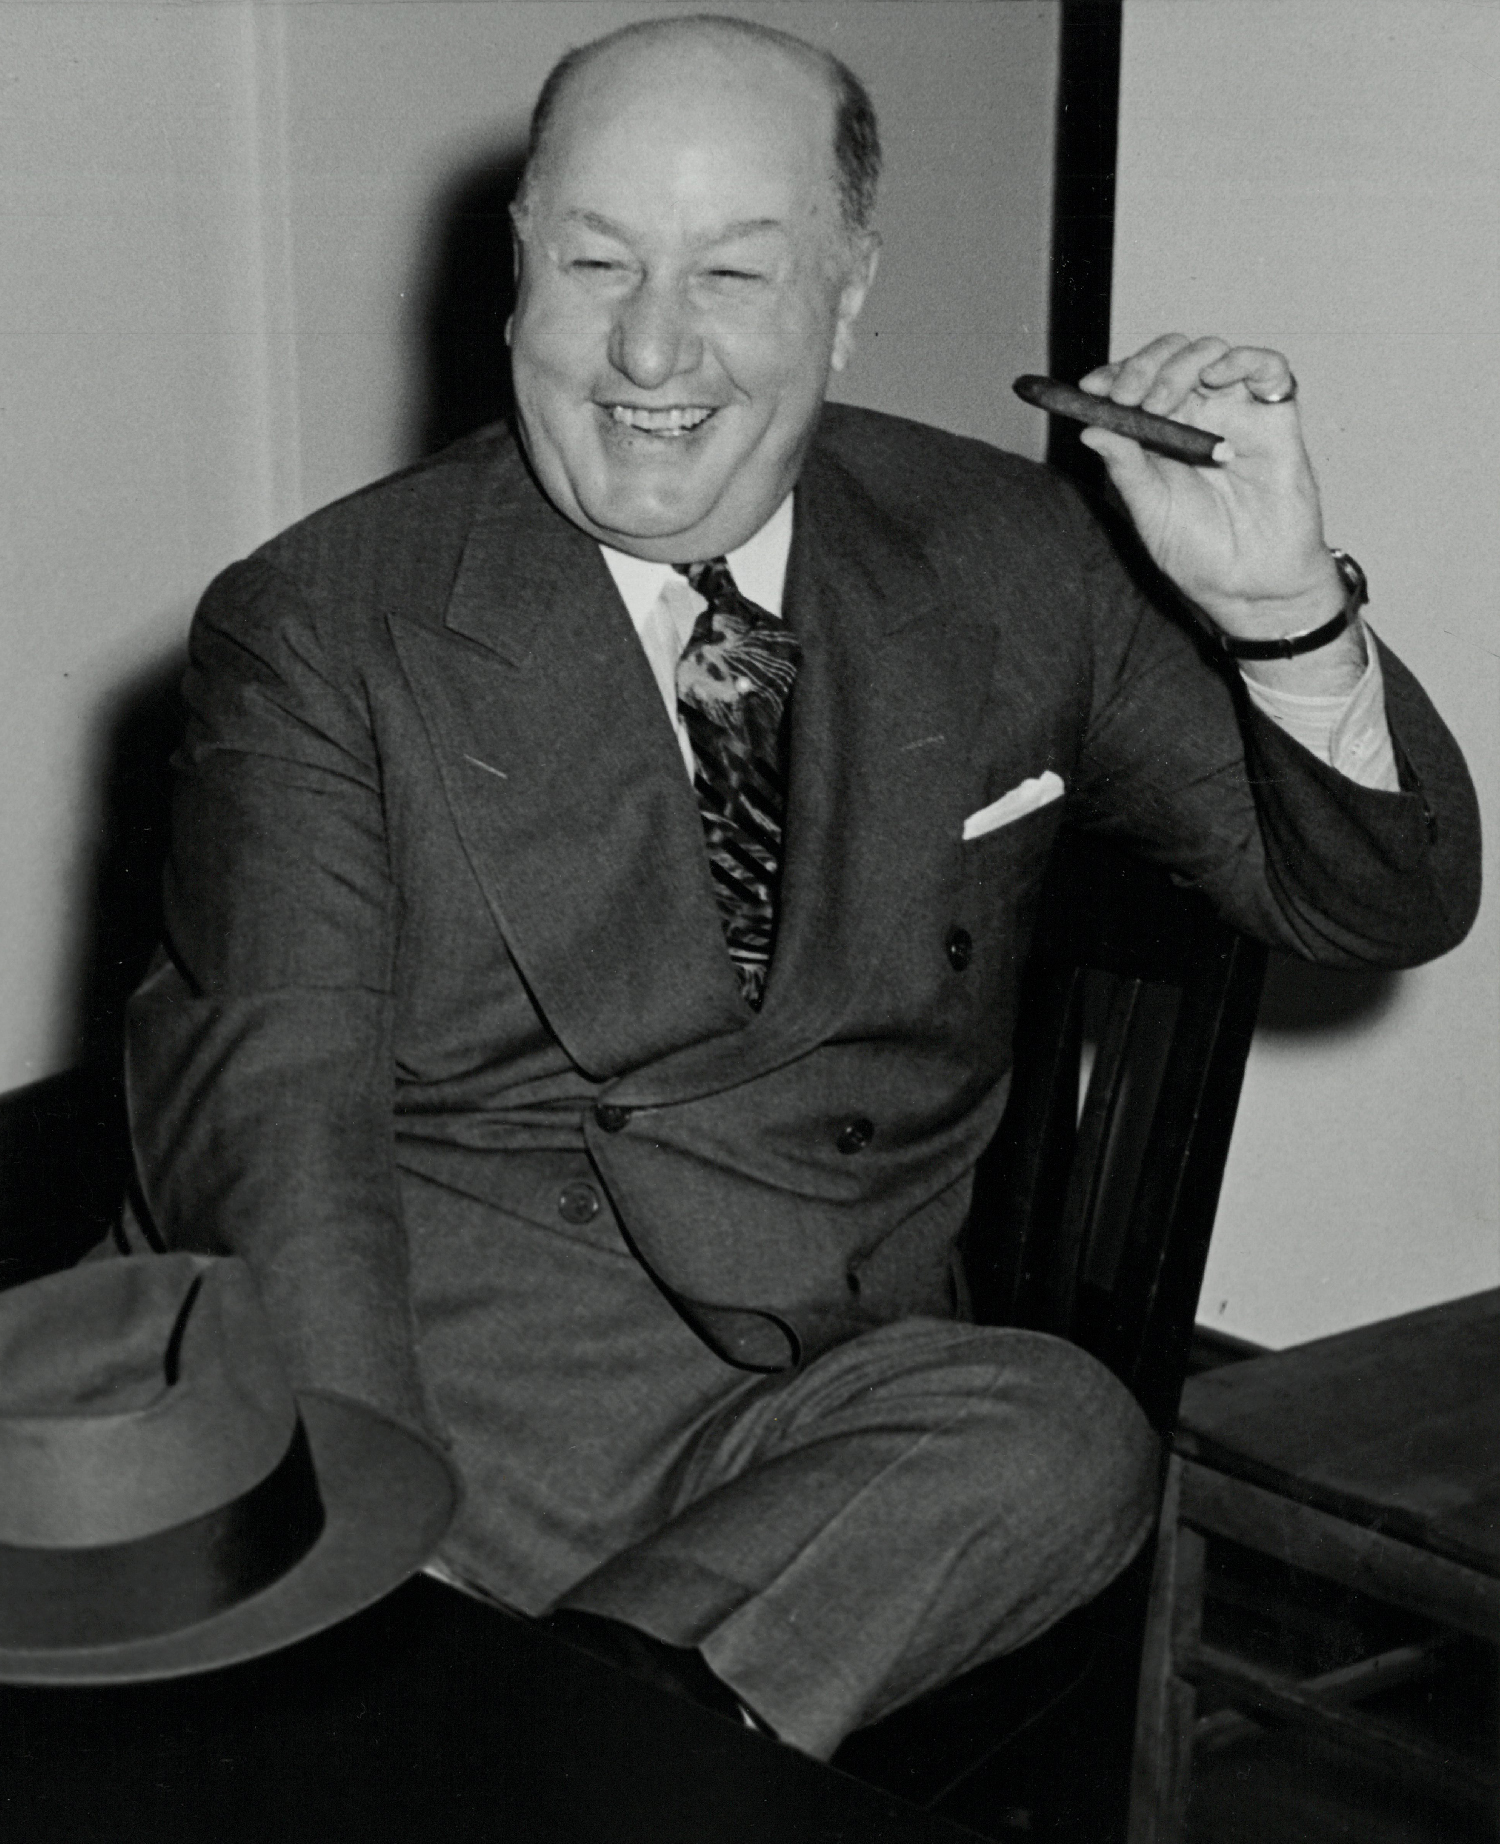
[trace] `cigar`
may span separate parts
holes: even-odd
[[[1227,459],[1230,451],[1222,435],[1098,397],[1043,375],[1027,374],[1017,378],[1012,388],[1019,397],[1049,414],[1100,427],[1136,440],[1143,446],[1188,464],[1205,465]]]

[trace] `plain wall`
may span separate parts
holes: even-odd
[[[695,6],[517,3],[89,4],[0,7],[0,683],[0,1092],[65,1068],[114,1016],[142,945],[114,912],[144,913],[127,836],[149,839],[157,720],[197,595],[217,570],[304,512],[414,457],[434,425],[446,285],[467,293],[467,339],[499,343],[499,316],[474,300],[504,229],[498,183],[512,171],[535,90],[561,51],[627,20]],[[867,81],[882,115],[888,171],[880,216],[888,247],[843,396],[1038,453],[1041,420],[1010,396],[1013,375],[1043,369],[1058,9],[1055,0],[931,4],[726,5],[723,9],[791,27],[843,54]]]
[[[1494,891],[1500,750],[1500,9],[1488,0],[1125,0],[1112,334],[1117,355],[1160,331],[1209,332],[1286,351],[1300,381],[1304,429],[1321,478],[1328,539],[1359,557],[1372,581],[1371,623],[1418,674],[1466,752],[1487,824],[1487,885]],[[1433,966],[1379,981],[1276,967],[1246,1079],[1199,1319],[1276,1346],[1500,1283],[1500,924],[1491,894],[1467,943]]]

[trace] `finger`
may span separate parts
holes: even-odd
[[[1163,364],[1190,343],[1184,334],[1168,333],[1157,337],[1136,352],[1106,367],[1100,367],[1079,382],[1081,387],[1096,395],[1109,395],[1114,401],[1138,407],[1154,382]],[[1096,382],[1108,373],[1108,381],[1101,390]]]
[[[1225,350],[1217,360],[1204,368],[1202,382],[1211,389],[1225,389],[1238,383],[1244,385],[1252,396],[1263,399],[1287,396],[1296,389],[1292,371],[1285,356],[1276,350],[1246,346],[1236,346]]]
[[[1204,371],[1218,362],[1229,349],[1227,342],[1215,336],[1204,336],[1186,343],[1161,366],[1140,407],[1154,413],[1170,416],[1178,414],[1200,391]]]
[[[1080,442],[1099,454],[1111,478],[1128,505],[1133,503],[1134,496],[1156,484],[1152,466],[1140,444],[1128,438],[1091,425],[1080,432]]]

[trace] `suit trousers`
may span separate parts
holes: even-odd
[[[600,1232],[563,1237],[418,1179],[403,1186],[413,1240],[413,1290],[424,1366],[468,1486],[471,1509],[442,1556],[451,1576],[529,1614],[563,1606],[621,1619],[675,1646],[691,1646],[784,1741],[827,1759],[847,1734],[993,1657],[1022,1645],[1107,1586],[1143,1544],[1155,1517],[1160,1445],[1127,1390],[1085,1352],[1044,1334],[918,1317],[871,1329],[795,1371],[762,1377],[727,1366],[696,1339],[619,1242]],[[465,1287],[465,1260],[474,1251],[503,1256],[505,1325]],[[476,1336],[482,1336],[491,1362],[476,1364]]]

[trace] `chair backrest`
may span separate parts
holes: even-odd
[[[1266,962],[1266,950],[1217,920],[1203,897],[1174,885],[1166,874],[1102,843],[1064,834],[1046,882],[1017,1025],[1012,1095],[1004,1119],[979,1168],[964,1253],[977,1316],[982,1323],[1026,1326],[1064,1336],[1092,1352],[1131,1388],[1155,1426],[1169,1429],[1176,1415],[1213,1223]]]

